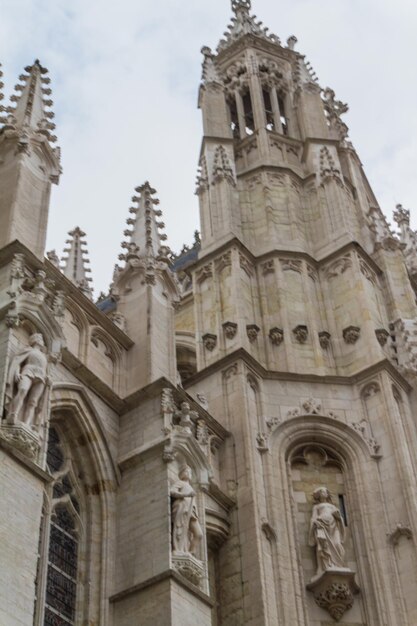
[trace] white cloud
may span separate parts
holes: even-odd
[[[196,107],[201,62],[200,47],[205,44],[215,47],[232,15],[226,0],[187,3],[182,0],[120,0],[114,3],[107,0],[0,0],[2,19],[0,23],[0,55],[9,91],[23,67],[37,57],[50,69],[54,94],[58,138],[62,148],[64,173],[58,188],[53,190],[48,241],[49,248],[62,249],[67,231],[78,223],[87,233],[96,290],[106,289],[118,255],[133,188],[148,178],[158,190],[171,247],[178,250],[184,242],[190,242],[198,222],[198,204],[193,192],[201,135],[200,114]],[[299,38],[297,49],[306,54],[319,76],[321,85],[334,87],[337,97],[351,104],[347,121],[364,167],[385,212],[391,212],[396,201],[417,210],[417,193],[414,182],[417,153],[415,101],[417,96],[415,76],[417,5],[409,0],[287,0],[253,0],[254,12],[285,41],[291,33]]]

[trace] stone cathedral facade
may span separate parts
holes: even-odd
[[[391,231],[366,178],[342,117],[347,109],[330,88],[322,89],[292,36],[285,45],[252,16],[250,0],[232,0],[233,21],[215,52],[205,47],[199,101],[204,126],[196,193],[200,201],[201,237],[176,256],[167,247],[155,190],[146,181],[134,191],[122,250],[109,291],[94,304],[88,274],[85,235],[79,227],[70,232],[64,263],[53,251],[44,256],[50,189],[60,178],[60,153],[54,142],[49,79],[39,60],[25,69],[10,106],[2,107],[0,138],[0,538],[0,625],[5,626],[316,626],[415,626],[417,622],[416,493],[417,237],[409,226],[409,212],[398,205],[394,214],[400,232]]]

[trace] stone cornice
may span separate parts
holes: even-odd
[[[199,256],[194,265],[190,265],[187,269],[194,271],[200,267],[218,256],[221,256],[229,247],[236,246],[248,256],[253,264],[264,261],[272,257],[280,256],[284,256],[288,258],[297,258],[305,260],[317,269],[339,256],[343,255],[352,250],[356,251],[371,267],[378,275],[383,274],[382,270],[374,260],[363,248],[357,241],[352,241],[346,244],[322,258],[315,259],[309,253],[297,250],[282,249],[276,248],[256,257],[236,236],[225,242],[222,246],[211,251],[208,254]]]
[[[389,373],[396,382],[407,392],[413,390],[411,386],[388,359],[384,359],[368,367],[346,376],[338,375],[328,375],[306,374],[284,371],[268,370],[243,348],[240,348],[215,362],[204,369],[198,372],[188,379],[184,385],[187,388],[224,369],[238,360],[244,361],[245,365],[261,378],[265,380],[276,380],[297,382],[320,383],[346,385],[350,385],[360,383],[370,377],[384,371]]]

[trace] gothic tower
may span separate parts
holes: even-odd
[[[416,580],[417,566],[414,540],[408,541],[416,511],[415,470],[414,378],[410,365],[410,340],[415,328],[416,306],[414,275],[415,243],[406,211],[398,208],[395,217],[401,227],[403,244],[390,230],[366,178],[341,116],[348,110],[330,88],[322,89],[305,57],[295,50],[296,38],[291,36],[285,46],[251,15],[250,0],[232,0],[233,20],[215,53],[205,46],[199,104],[202,111],[204,132],[197,185],[200,207],[202,239],[198,261],[187,268],[193,283],[193,300],[184,298],[183,310],[193,308],[197,370],[184,384],[190,394],[203,393],[214,416],[231,432],[222,461],[222,477],[236,501],[228,541],[213,554],[218,588],[217,624],[327,624],[330,616],[354,624],[414,624],[417,620],[416,596],[407,581]],[[346,525],[344,575],[319,574],[312,522],[313,491],[323,485],[330,491]],[[180,315],[176,324],[179,338],[184,330]]]
[[[45,69],[35,60],[0,124],[0,530],[0,621],[1,625],[68,626],[331,626],[414,626],[417,622],[416,497],[417,235],[410,227],[410,213],[399,204],[393,214],[400,233],[391,231],[368,182],[341,116],[348,110],[330,88],[322,89],[293,36],[284,45],[251,14],[251,0],[232,0],[233,20],[215,53],[205,46],[199,102],[203,117],[203,135],[197,184],[202,234],[175,256],[167,246],[155,191],[147,181],[136,190],[109,292],[93,302],[84,232],[78,226],[70,232],[63,264],[54,250],[44,255],[50,188],[60,175],[59,150],[54,148]]]

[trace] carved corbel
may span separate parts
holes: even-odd
[[[214,350],[217,344],[217,335],[209,333],[204,334],[202,337],[203,344],[206,350],[212,351]]]
[[[273,327],[275,328],[270,329],[269,336],[270,340],[273,345],[279,345],[283,342],[284,338],[284,331],[277,327]]]
[[[320,345],[322,349],[327,350],[330,345],[330,341],[331,337],[330,333],[326,331],[322,331],[318,333]]]
[[[303,325],[298,325],[293,329],[293,333],[295,338],[297,342],[302,344],[306,343],[306,342],[308,338],[308,330],[307,326]]]
[[[232,339],[236,336],[238,327],[237,323],[236,323],[228,321],[222,324],[224,332],[225,335],[227,339]]]
[[[343,331],[343,335],[344,341],[348,344],[355,344],[358,339],[359,339],[360,335],[360,328],[355,326],[348,326],[350,327],[346,327]]]
[[[260,329],[256,324],[251,324],[246,326],[247,334],[248,337],[250,342],[253,343],[255,342],[258,336]]]
[[[387,342],[389,335],[389,333],[385,328],[375,329],[375,334],[378,341],[381,346],[385,346]]]

